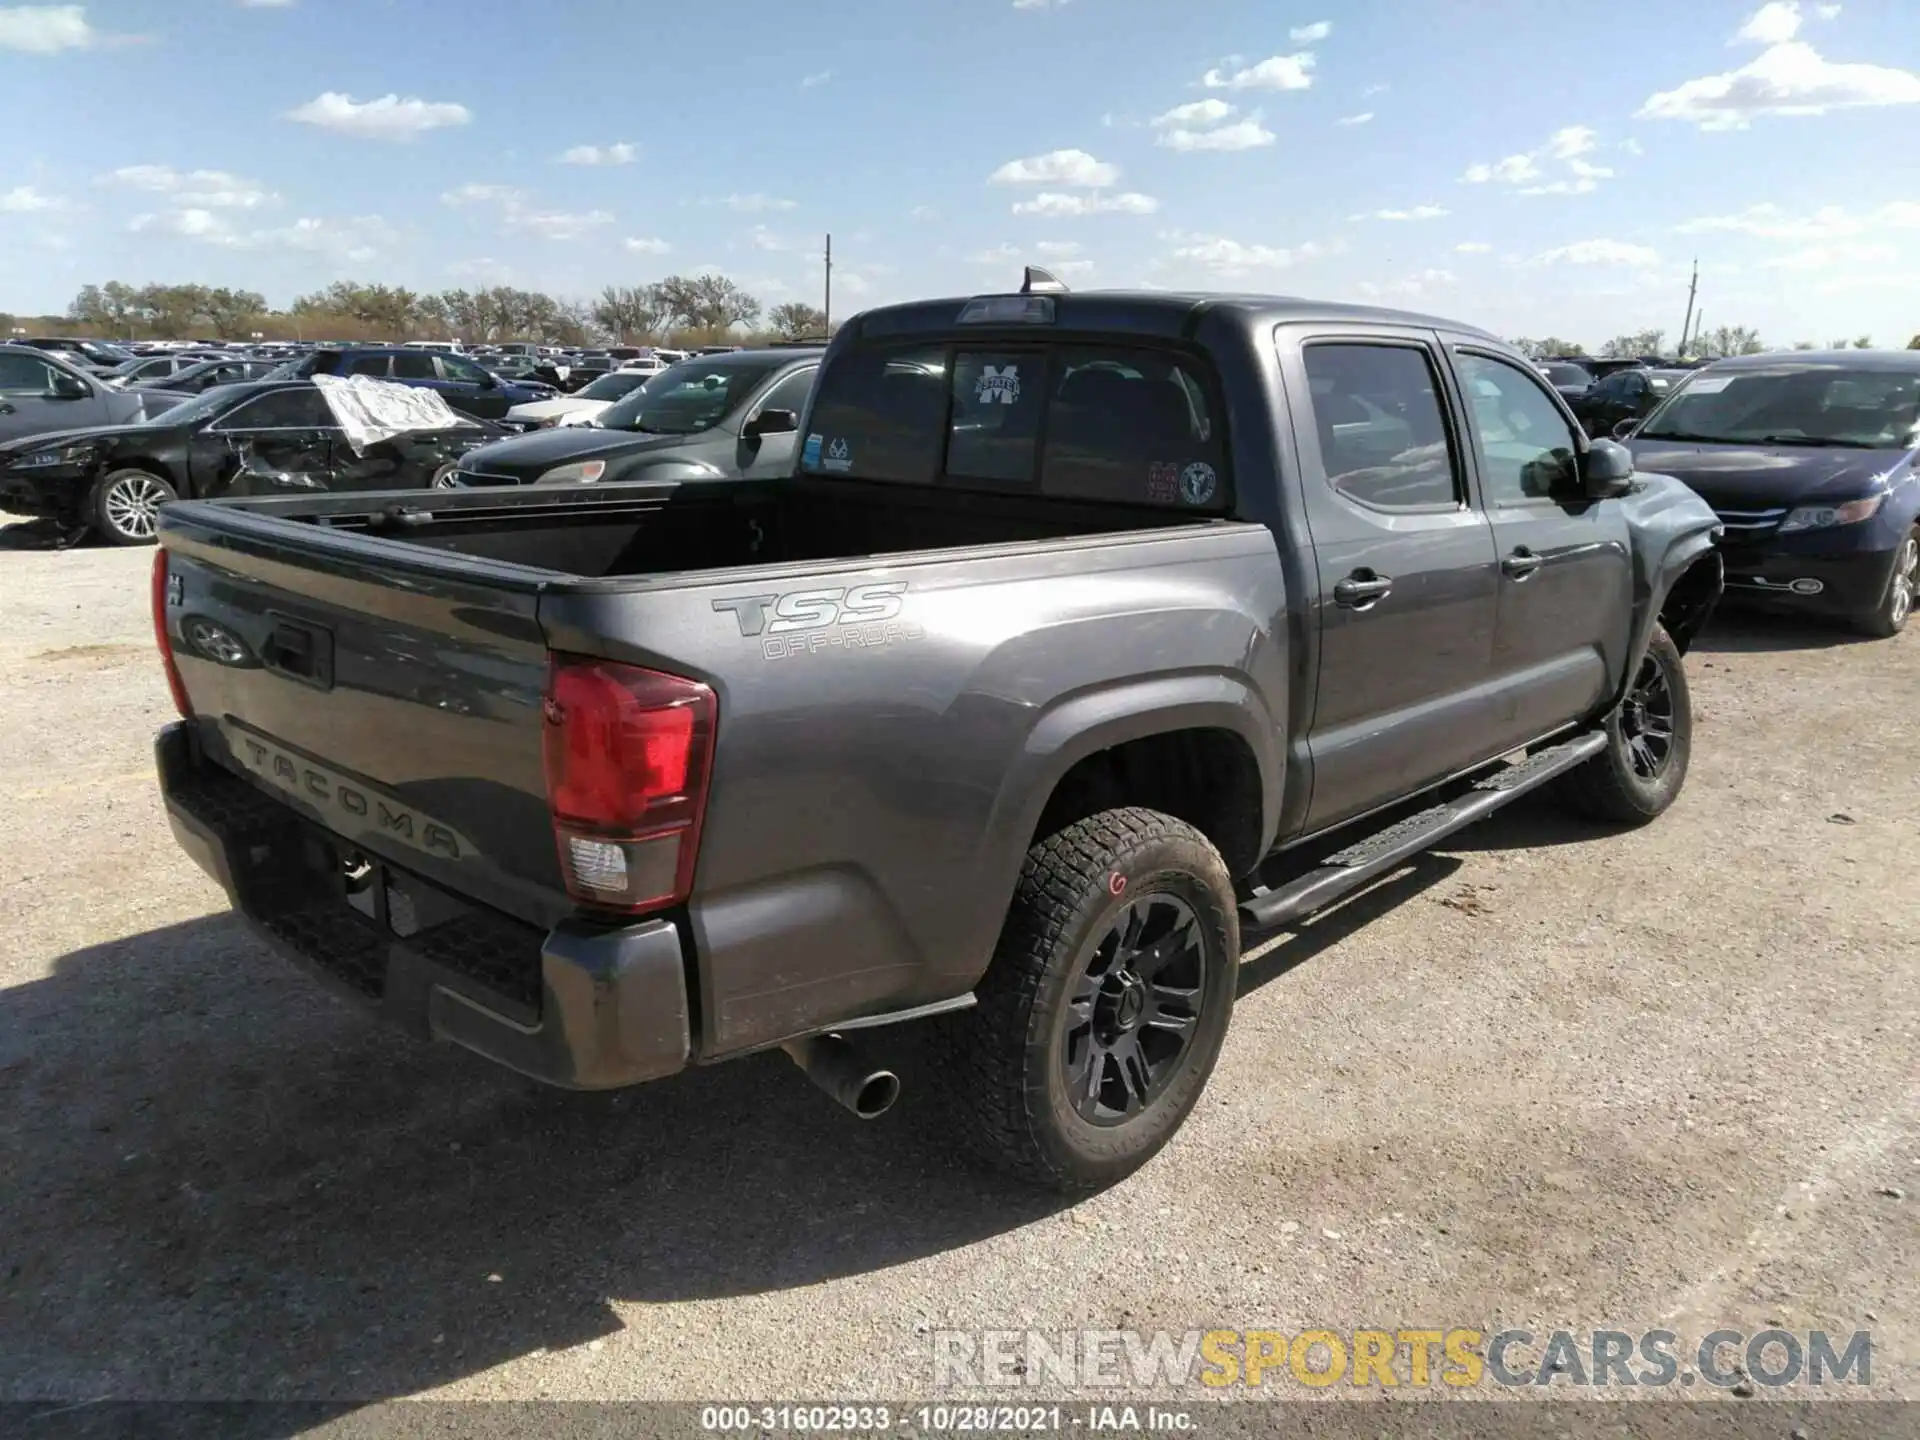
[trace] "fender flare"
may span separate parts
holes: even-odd
[[[1712,531],[1702,530],[1677,542],[1663,556],[1659,571],[1653,578],[1644,604],[1636,606],[1626,663],[1618,682],[1599,714],[1604,717],[1622,702],[1647,652],[1654,626],[1658,621],[1675,584],[1703,560],[1715,567],[1714,602],[1718,599],[1723,584],[1724,566]]]
[[[1045,710],[1028,732],[1003,781],[993,807],[986,842],[993,867],[990,895],[1011,894],[1032,836],[1058,784],[1077,763],[1096,753],[1130,741],[1186,730],[1221,730],[1232,734],[1248,747],[1259,775],[1260,803],[1259,851],[1266,853],[1278,824],[1285,770],[1275,721],[1266,701],[1248,679],[1231,673],[1211,671],[1161,675],[1128,680],[1066,695]]]

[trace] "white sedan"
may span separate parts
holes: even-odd
[[[622,370],[601,376],[574,394],[517,405],[510,408],[504,417],[507,422],[546,428],[582,425],[592,421],[612,404],[645,384],[656,372]]]

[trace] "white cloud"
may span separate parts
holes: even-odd
[[[1088,188],[1102,188],[1117,183],[1121,172],[1117,166],[1098,160],[1087,152],[1077,149],[1060,149],[1040,155],[1009,161],[990,174],[988,184],[1046,184]]]
[[[1622,152],[1634,156],[1641,156],[1644,152],[1642,145],[1635,139],[1629,138],[1620,142],[1619,148]]]
[[[1388,221],[1415,221],[1439,218],[1447,215],[1449,211],[1443,207],[1431,204],[1423,204],[1406,209],[1384,209],[1352,215],[1348,218],[1353,221],[1375,220]]]
[[[1594,192],[1601,180],[1612,178],[1614,171],[1581,158],[1597,149],[1600,140],[1596,131],[1581,124],[1556,129],[1541,146],[1491,162],[1481,162],[1470,166],[1461,177],[1464,183],[1513,185],[1521,195],[1576,195]],[[1567,174],[1552,176],[1547,167],[1563,167]]]
[[[1033,249],[1044,258],[1062,260],[1070,259],[1080,254],[1084,247],[1078,241],[1044,241],[1035,243]]]
[[[1337,119],[1335,124],[1349,127],[1367,124],[1375,118],[1375,112],[1365,111]]]
[[[1761,268],[1800,271],[1840,270],[1863,266],[1882,265],[1899,260],[1900,252],[1895,246],[1882,243],[1815,245],[1769,257],[1758,262]]]
[[[1392,88],[1388,83],[1375,83],[1364,88],[1361,93],[1362,98],[1369,98],[1376,95],[1386,93]]]
[[[41,213],[57,211],[65,208],[65,202],[55,197],[44,194],[30,185],[22,185],[0,194],[0,213]]]
[[[1014,263],[1020,259],[1022,253],[1019,248],[1011,244],[1003,242],[999,245],[971,253],[966,258],[972,263],[984,266],[994,267]]]
[[[454,205],[482,203],[513,203],[523,198],[523,193],[513,187],[503,185],[469,182],[449,191],[443,192],[440,198],[443,203]]]
[[[661,255],[668,253],[671,247],[667,241],[651,237],[628,237],[623,242],[623,248],[632,254]]]
[[[1731,232],[1771,239],[1821,242],[1889,230],[1920,229],[1920,201],[1893,201],[1869,211],[1854,213],[1837,206],[1827,206],[1808,213],[1794,213],[1772,203],[1760,203],[1731,215],[1697,218],[1675,227],[1680,234]]]
[[[1159,207],[1159,202],[1150,196],[1134,192],[1125,192],[1108,195],[1079,195],[1057,192],[1042,192],[1029,201],[1016,202],[1011,208],[1013,213],[1054,218],[1065,218],[1110,213],[1119,213],[1141,215],[1154,213]]]
[[[1479,254],[1490,253],[1493,248],[1491,244],[1484,242],[1463,242],[1453,246],[1455,253],[1464,254]]]
[[[1642,267],[1658,264],[1658,252],[1649,247],[1606,239],[1595,239],[1562,246],[1541,253],[1533,259],[1536,264],[1608,265]]]
[[[295,0],[237,0],[242,8],[290,8],[295,4]]]
[[[177,206],[208,209],[251,208],[276,202],[279,197],[265,190],[258,182],[223,171],[212,170],[178,171],[163,165],[136,165],[119,168],[100,178],[100,183],[117,185],[150,193],[169,195]]]
[[[1312,44],[1327,39],[1333,27],[1330,21],[1319,21],[1303,26],[1292,28],[1289,33],[1290,40],[1297,44]]]
[[[0,50],[13,50],[36,54],[53,54],[64,50],[86,48],[98,42],[100,36],[89,26],[83,5],[61,5],[0,7]]]
[[[774,232],[762,223],[754,226],[748,238],[753,247],[763,251],[776,252],[795,250],[803,247],[789,239]]]
[[[800,82],[800,87],[804,89],[816,88],[830,81],[835,73],[832,69],[828,69],[803,76]]]
[[[397,235],[383,217],[372,215],[335,219],[302,217],[285,226],[250,230],[237,230],[225,215],[203,208],[189,207],[135,218],[128,228],[136,232],[162,232],[228,249],[241,250],[287,250],[324,255],[339,261],[364,262],[378,257]]]
[[[1800,7],[1796,0],[1768,0],[1746,20],[1730,43],[1746,42],[1767,45],[1779,44],[1793,39],[1799,31],[1801,23]]]
[[[1361,282],[1355,287],[1359,293],[1369,298],[1405,296],[1418,296],[1434,288],[1454,285],[1458,277],[1452,272],[1442,268],[1428,268],[1390,281],[1380,282]]]
[[[581,238],[599,228],[613,223],[614,217],[606,211],[572,212],[540,211],[529,210],[518,204],[510,203],[503,214],[503,222],[511,228],[526,231],[550,240],[567,241]]]
[[[914,206],[909,212],[909,218],[917,220],[928,220],[937,218],[939,213],[936,207],[924,204]]]
[[[1277,137],[1262,124],[1259,114],[1242,120],[1210,129],[1196,130],[1178,128],[1167,130],[1158,139],[1158,144],[1182,152],[1209,151],[1232,152],[1272,145]]]
[[[1207,125],[1217,124],[1235,114],[1235,107],[1223,101],[1209,98],[1177,106],[1155,117],[1150,123],[1155,127]]]
[[[1257,271],[1284,270],[1304,260],[1315,258],[1327,253],[1325,247],[1309,242],[1291,249],[1239,242],[1226,237],[1175,232],[1166,237],[1175,244],[1170,257],[1176,268],[1198,268],[1220,276],[1235,276]]]
[[[584,144],[569,148],[558,157],[560,163],[582,166],[615,166],[633,163],[637,158],[639,149],[633,144],[626,141],[603,146]]]
[[[714,202],[736,211],[746,213],[792,210],[797,207],[797,202],[758,193],[741,194],[736,192]]]
[[[463,105],[451,102],[434,102],[391,94],[361,103],[344,93],[329,91],[286,113],[286,118],[357,138],[399,141],[409,140],[431,129],[469,124],[473,114]]]
[[[1805,42],[1792,41],[1771,46],[1747,65],[1731,71],[1690,80],[1673,89],[1651,95],[1637,113],[1640,118],[1682,120],[1709,131],[1744,129],[1759,115],[1819,115],[1835,109],[1889,106],[1920,103],[1920,73],[1866,63],[1839,63],[1826,60]]]
[[[1308,88],[1313,84],[1311,72],[1317,60],[1310,51],[1292,55],[1275,55],[1250,67],[1229,72],[1219,68],[1207,70],[1200,83],[1207,88],[1235,90],[1250,89],[1296,90]]]
[[[1842,10],[1842,6],[1837,3],[1827,3],[1815,5],[1815,13],[1818,18],[1824,21],[1830,21],[1838,17]]]

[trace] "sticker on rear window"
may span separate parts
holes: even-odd
[[[1003,405],[1014,405],[1019,399],[1021,390],[1018,365],[1003,366],[985,365],[976,383],[975,399],[978,404],[984,405],[996,402]]]
[[[845,472],[851,468],[851,448],[845,437],[836,437],[826,447],[824,466],[825,470]]]
[[[818,466],[821,460],[823,441],[823,436],[818,433],[811,433],[806,438],[803,450],[803,464],[809,466]]]
[[[1214,496],[1217,486],[1216,473],[1210,464],[1202,461],[1189,464],[1181,471],[1179,483],[1181,497],[1188,505],[1206,505]]]
[[[1179,481],[1180,466],[1171,462],[1151,462],[1148,467],[1147,488],[1148,499],[1155,502],[1174,503],[1180,498]]]

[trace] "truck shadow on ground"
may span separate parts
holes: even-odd
[[[891,1115],[865,1126],[838,1110],[779,1055],[753,1057],[620,1094],[550,1092],[449,1047],[419,1045],[340,1004],[264,949],[230,916],[199,919],[68,954],[46,979],[0,991],[0,1173],[1,1395],[305,1399],[355,1402],[416,1394],[543,1351],[566,1350],[622,1329],[611,1302],[670,1303],[753,1295],[868,1273],[1000,1235],[1058,1212],[1066,1202],[1002,1185],[960,1167],[941,1137],[931,1075],[916,1063],[913,1031],[877,1032],[874,1051],[903,1072],[908,1095]],[[1248,940],[1267,949],[1243,967],[1243,996],[1282,977],[1459,869],[1459,859],[1427,855],[1310,924]],[[688,1344],[713,1319],[691,1311]]]

